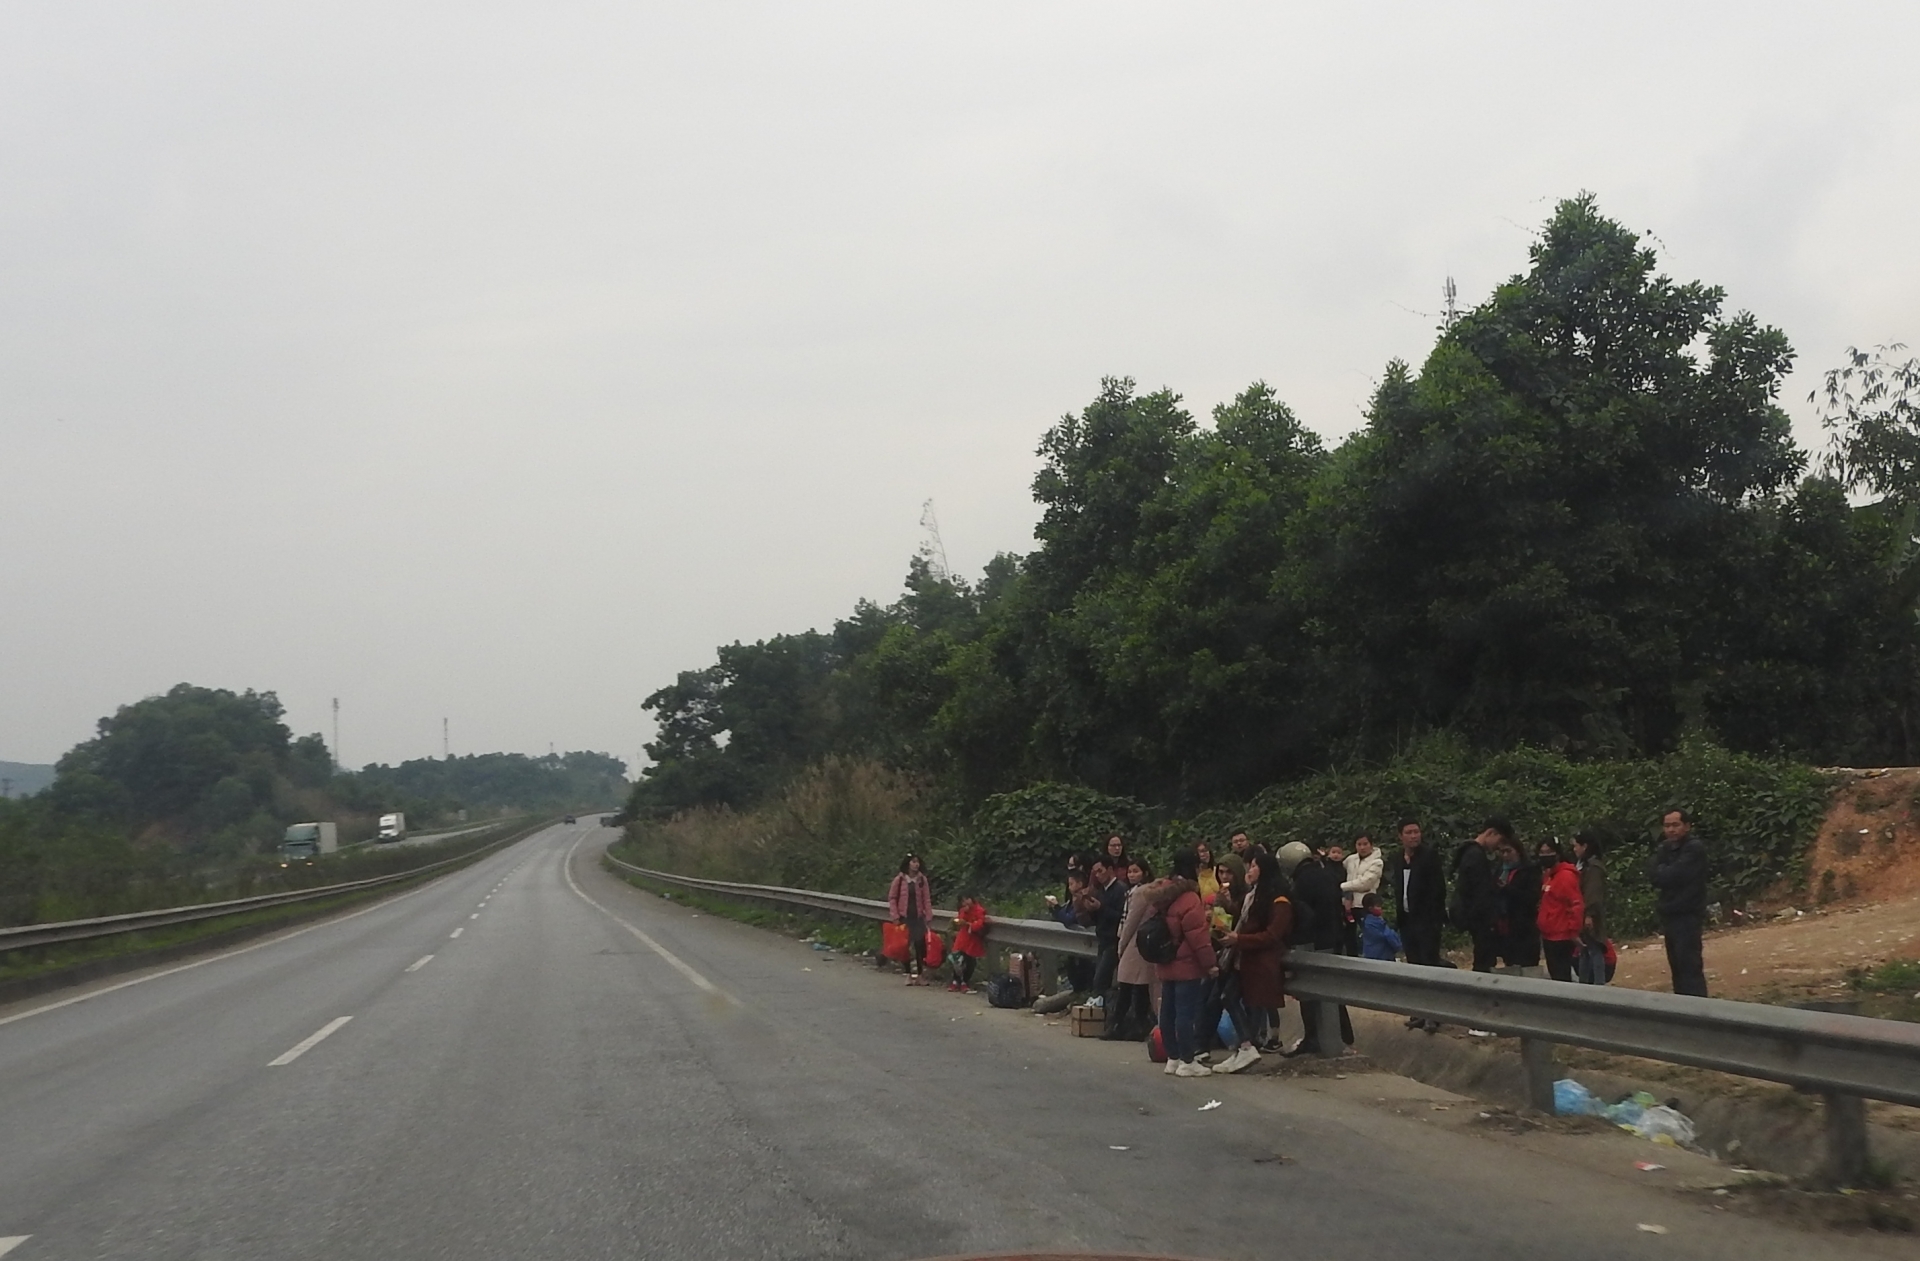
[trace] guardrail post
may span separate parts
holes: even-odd
[[[1344,1045],[1341,1034],[1340,1012],[1342,1004],[1332,1001],[1321,1000],[1317,1002],[1318,1045],[1315,1053],[1320,1058],[1336,1058],[1344,1052]]]
[[[1860,1097],[1830,1092],[1822,1092],[1825,1106],[1825,1124],[1827,1147],[1826,1178],[1833,1185],[1840,1187],[1857,1187],[1869,1171],[1870,1157],[1864,1102]]]
[[[1522,1037],[1520,1041],[1521,1058],[1525,1076],[1527,1103],[1530,1108],[1551,1115],[1555,1112],[1554,1083],[1557,1077],[1557,1068],[1553,1055],[1553,1043],[1541,1039]]]

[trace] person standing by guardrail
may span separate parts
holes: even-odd
[[[1583,984],[1603,984],[1607,983],[1605,911],[1607,892],[1607,877],[1602,855],[1604,846],[1599,836],[1591,832],[1578,832],[1573,837],[1573,850],[1579,875],[1584,911],[1580,953],[1577,962],[1577,978]]]
[[[1169,962],[1155,964],[1161,985],[1160,1034],[1168,1057],[1166,1073],[1182,1076],[1208,1076],[1212,1069],[1194,1061],[1199,1051],[1198,1026],[1204,980],[1217,974],[1217,961],[1210,937],[1206,911],[1197,894],[1197,856],[1189,849],[1174,856],[1169,879],[1151,887],[1149,909],[1161,916],[1176,948]]]
[[[1102,1040],[1142,1041],[1148,1037],[1154,1021],[1152,990],[1156,980],[1154,966],[1142,958],[1133,941],[1140,922],[1148,911],[1147,888],[1153,880],[1152,866],[1144,859],[1136,857],[1130,860],[1127,879],[1130,887],[1119,936],[1114,1005],[1107,1009]]]
[[[1690,818],[1682,808],[1672,808],[1662,815],[1662,836],[1649,862],[1648,877],[1657,894],[1656,909],[1661,925],[1674,993],[1708,997],[1704,967],[1702,939],[1706,909],[1707,855],[1703,841],[1692,834]]]
[[[1397,825],[1398,849],[1388,857],[1382,881],[1395,902],[1397,928],[1408,964],[1444,966],[1441,943],[1446,914],[1447,894],[1445,877],[1437,850],[1425,840],[1420,822],[1405,818]],[[1438,1023],[1411,1016],[1406,1023],[1408,1028],[1439,1029]]]
[[[1104,1007],[1116,1001],[1116,995],[1112,993],[1119,954],[1118,942],[1121,922],[1124,917],[1128,887],[1123,877],[1129,863],[1123,856],[1116,859],[1103,852],[1095,857],[1089,865],[1090,881],[1075,903],[1076,918],[1081,926],[1094,929],[1097,949],[1092,988]]]
[[[908,972],[907,985],[914,986],[925,984],[922,973],[926,949],[926,941],[932,910],[930,883],[918,855],[908,854],[901,861],[898,873],[891,882],[888,895],[888,905],[894,923],[904,925],[907,932],[909,954],[904,966]]]
[[[1290,883],[1294,917],[1291,945],[1293,950],[1337,955],[1344,953],[1344,905],[1338,889],[1343,869],[1304,843],[1294,841],[1282,846],[1275,858],[1282,873]],[[1326,1040],[1338,1036],[1343,1047],[1353,1046],[1354,1034],[1349,1013],[1344,1003],[1338,1007],[1338,1029],[1330,1030],[1320,1027],[1320,1003],[1305,1003],[1301,1007],[1303,1037],[1285,1056],[1322,1052]]]
[[[1575,957],[1585,916],[1578,870],[1559,853],[1557,844],[1542,841],[1540,848],[1540,895],[1537,917],[1539,935],[1550,979],[1571,982],[1574,978]]]
[[[1498,817],[1489,819],[1473,840],[1460,846],[1455,855],[1453,876],[1455,883],[1448,906],[1450,919],[1456,927],[1471,934],[1473,946],[1472,969],[1477,972],[1491,972],[1500,955],[1501,943],[1498,925],[1501,898],[1492,856],[1502,843],[1518,846],[1514,830],[1507,820]]]

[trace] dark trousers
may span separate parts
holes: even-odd
[[[951,951],[950,957],[954,979],[962,985],[970,984],[975,962],[973,957],[958,951]]]
[[[1105,1029],[1112,1032],[1115,1039],[1140,1040],[1146,1038],[1154,1023],[1150,987],[1145,984],[1118,983],[1114,989],[1114,999],[1106,1012]]]
[[[1332,1049],[1321,1041],[1320,1018],[1321,1003],[1313,1000],[1301,1000],[1301,1013],[1303,1028],[1302,1047],[1324,1052]],[[1343,1004],[1338,1007],[1339,1032],[1343,1045],[1350,1046],[1354,1043],[1354,1032],[1347,1007]],[[1318,948],[1312,947],[1296,947],[1296,950],[1306,950],[1322,953],[1337,954],[1341,952],[1339,947]]]
[[[905,966],[908,975],[919,976],[923,969],[926,950],[927,922],[909,915],[905,921],[909,942],[909,958]]]
[[[1416,917],[1409,917],[1399,924],[1407,963],[1438,967],[1442,961],[1442,924],[1436,919],[1432,920]]]
[[[1557,941],[1553,940],[1542,940],[1541,947],[1550,978],[1559,981],[1573,981],[1575,956],[1579,946],[1578,940]]]
[[[1098,942],[1098,948],[1091,987],[1092,992],[1105,995],[1112,989],[1117,969],[1118,956],[1117,941],[1108,941],[1103,939]]]
[[[1491,972],[1499,959],[1504,942],[1497,930],[1490,928],[1484,930],[1476,930],[1472,933],[1473,951],[1472,969],[1477,972]]]
[[[1159,1026],[1165,1050],[1170,1059],[1191,1062],[1199,1050],[1197,1028],[1202,1000],[1202,980],[1162,981]]]
[[[1708,993],[1704,969],[1702,935],[1703,927],[1702,916],[1672,916],[1663,920],[1663,933],[1674,993],[1706,997]]]
[[[1607,978],[1604,943],[1582,940],[1577,956],[1578,980],[1584,984],[1602,985],[1607,983]]]

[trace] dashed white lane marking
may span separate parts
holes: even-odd
[[[8,1253],[32,1237],[29,1235],[7,1237],[0,1237],[0,1257],[4,1257]]]
[[[464,926],[454,929],[450,934],[450,939],[457,939],[464,931]]]
[[[571,889],[592,907],[611,918],[683,975],[698,988],[728,1002],[737,1004],[737,1000],[719,988],[648,935],[590,897],[574,879],[571,873],[571,861],[580,843],[584,841],[584,835],[569,850],[563,861],[563,873]]]
[[[435,957],[433,954],[428,954],[408,966],[405,970],[406,973],[412,973],[421,969]]]
[[[478,911],[469,915],[470,920],[477,920],[479,917]]]
[[[316,1032],[300,1042],[278,1057],[269,1062],[268,1066],[283,1066],[291,1063],[350,1021],[352,1017],[343,1015],[329,1022]]]

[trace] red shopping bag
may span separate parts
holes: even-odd
[[[882,924],[882,936],[881,955],[885,958],[902,964],[910,959],[910,949],[908,931],[904,924],[888,922]]]
[[[1156,1024],[1151,1030],[1148,1042],[1148,1051],[1151,1062],[1164,1064],[1167,1060],[1167,1055],[1159,1028]]]
[[[938,968],[946,956],[946,947],[944,941],[940,935],[930,930],[926,933],[924,951],[924,965],[928,968]]]

